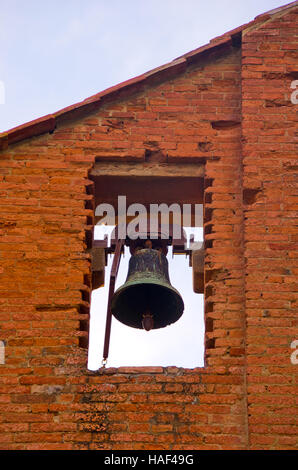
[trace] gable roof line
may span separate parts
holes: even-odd
[[[76,117],[88,110],[91,112],[97,110],[101,104],[100,102],[105,98],[112,99],[118,96],[122,92],[128,92],[137,85],[141,85],[153,80],[159,80],[164,74],[168,77],[184,71],[188,65],[201,55],[208,53],[218,48],[223,48],[233,43],[234,39],[245,30],[256,27],[270,19],[277,14],[292,8],[298,4],[298,0],[296,0],[288,4],[256,16],[255,19],[223,34],[210,40],[210,42],[179,57],[163,65],[130,79],[108,88],[81,101],[61,109],[56,112],[25,123],[0,134],[0,149],[5,148],[10,144],[35,136],[49,132],[53,132],[57,125],[57,121],[66,120],[70,117]]]

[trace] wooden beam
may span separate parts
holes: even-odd
[[[90,173],[90,177],[107,176],[140,176],[161,177],[165,177],[169,178],[174,177],[204,177],[204,165],[191,163],[143,163],[145,162],[137,163],[133,162],[129,163],[119,162],[96,162]]]

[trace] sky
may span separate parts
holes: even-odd
[[[281,0],[90,0],[0,0],[0,104],[0,132],[53,112],[80,101],[109,87],[166,63],[185,53],[209,42],[209,40],[253,19],[257,15],[288,3]]]
[[[169,275],[171,283],[179,292],[183,299],[185,308],[183,314],[177,322],[164,328],[147,331],[128,327],[112,317],[112,326],[108,361],[107,365],[111,367],[130,366],[171,366],[193,368],[204,365],[204,333],[203,294],[193,293],[192,269],[189,265],[189,258],[184,255],[178,255],[172,256],[171,246],[167,256],[169,267]],[[105,331],[109,276],[113,257],[109,255],[108,264],[105,273],[105,287],[93,290],[91,302],[89,353],[88,368],[95,371],[101,366]],[[117,278],[115,290],[125,282],[128,271],[128,264],[130,257],[129,250],[126,246],[124,255],[121,259],[119,271]],[[95,239],[102,239],[106,228],[98,225],[95,230]],[[195,242],[203,239],[203,230],[199,228],[195,230],[188,229],[195,235]]]
[[[173,60],[183,54],[207,43],[213,38],[254,19],[257,15],[289,3],[281,0],[82,0],[0,0],[0,132],[53,112],[80,101],[107,88]],[[113,320],[108,366],[169,365],[191,368],[203,365],[204,343],[203,296],[192,292],[191,269],[186,258],[182,256],[172,258],[168,255],[170,263],[170,278],[173,285],[179,289],[185,301],[185,312],[177,323],[159,331],[138,332],[138,338],[134,337],[136,331]],[[89,359],[89,368],[94,370],[101,366],[104,324],[106,311],[107,288],[94,291],[92,296]],[[128,253],[122,261],[117,286],[124,282],[127,272]],[[105,271],[108,280],[111,258]]]

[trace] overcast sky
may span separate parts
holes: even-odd
[[[0,0],[0,132],[50,113],[82,100],[111,86],[145,72],[170,61],[183,54],[207,43],[213,38],[254,19],[256,15],[289,3],[281,0],[62,0]],[[172,365],[191,367],[203,365],[204,324],[203,319],[203,296],[192,292],[191,270],[186,259],[181,256],[170,262],[170,277],[173,285],[181,290],[186,306],[185,313],[178,323],[159,331],[143,332],[135,339],[135,330],[119,325],[117,321],[113,321],[109,365]],[[100,366],[106,308],[106,290],[100,289],[93,292],[91,318],[91,341],[89,367],[94,370]],[[122,264],[118,285],[124,282],[127,271],[128,254]],[[108,282],[109,264],[106,275]]]
[[[5,87],[5,104],[0,104],[0,131],[5,131],[15,126],[58,110],[88,97],[111,86],[168,62],[181,55],[206,43],[211,39],[252,19],[259,14],[287,3],[281,0],[85,0],[0,0],[0,74],[1,88]]]

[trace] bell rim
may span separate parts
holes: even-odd
[[[134,280],[128,281],[126,282],[116,290],[113,296],[112,301],[112,307],[114,302],[113,301],[117,298],[119,293],[126,290],[129,287],[151,284],[153,285],[157,285],[156,283],[156,278],[155,276],[155,281],[149,278],[147,279],[143,277],[142,276],[142,281]],[[181,303],[183,307],[182,313],[184,309],[184,302],[182,297],[178,290],[170,284],[162,281],[158,284],[158,286],[165,289],[170,290],[175,293],[180,300]]]
[[[111,312],[115,318],[123,324],[130,327],[137,329],[142,329],[142,326],[136,326],[134,323],[126,322],[119,318],[119,315],[116,310],[116,306],[119,295],[123,293],[128,287],[138,287],[138,286],[151,284],[152,285],[157,285],[151,279],[145,280],[143,279],[141,283],[140,281],[134,282],[133,281],[124,284],[116,290],[112,299]],[[177,318],[173,321],[162,326],[158,327],[160,329],[175,323],[183,316],[184,311],[185,307],[183,299],[179,291],[172,286],[165,283],[159,285],[159,287],[165,290],[171,291],[175,296],[177,307]]]

